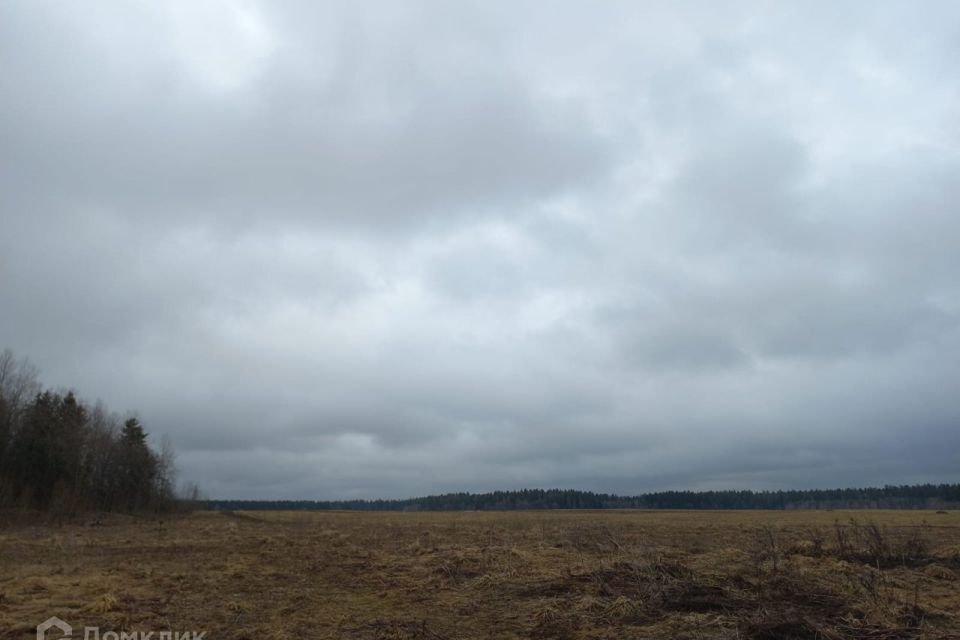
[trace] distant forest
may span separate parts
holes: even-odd
[[[770,491],[735,490],[713,491],[668,491],[632,496],[623,496],[575,490],[535,489],[481,493],[455,493],[399,500],[354,500],[332,501],[294,500],[211,500],[206,502],[207,508],[217,510],[351,510],[374,511],[457,511],[545,509],[754,509],[775,510],[798,509],[855,509],[864,508],[911,509],[960,507],[960,484],[922,484],[870,488]]]
[[[158,453],[148,445],[147,434],[138,418],[130,415],[124,419],[109,412],[100,402],[92,406],[81,401],[72,391],[60,392],[42,389],[36,369],[26,360],[17,360],[9,349],[0,353],[0,507],[36,509],[61,513],[75,513],[88,510],[133,512],[169,510],[177,506],[172,448],[166,447]]]

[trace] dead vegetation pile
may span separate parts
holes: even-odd
[[[957,555],[933,555],[932,529],[926,524],[896,531],[873,522],[852,521],[829,528],[807,529],[799,539],[769,525],[749,532],[740,546],[697,557],[681,550],[668,557],[653,549],[631,554],[615,541],[616,558],[590,570],[519,589],[518,596],[541,598],[540,609],[535,613],[530,636],[546,638],[594,637],[592,631],[603,628],[635,629],[638,637],[712,637],[749,638],[780,640],[820,637],[827,640],[861,639],[959,638],[960,634],[939,627],[956,625],[954,613],[927,604],[923,592],[938,581],[951,584],[948,589],[956,589],[956,573],[946,565],[958,563]],[[597,533],[592,543],[583,539],[581,530],[577,544],[582,548],[602,548],[608,534]]]

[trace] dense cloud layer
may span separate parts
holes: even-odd
[[[217,497],[371,497],[544,485],[629,492],[664,488],[802,487],[956,480],[960,461],[960,214],[960,91],[953,77],[960,52],[960,8],[954,3],[804,3],[793,8],[763,3],[553,3],[414,3],[358,8],[352,3],[222,1],[202,3],[16,3],[0,10],[0,345],[32,357],[51,384],[70,385],[117,408],[136,408],[153,434],[171,436],[183,474]]]

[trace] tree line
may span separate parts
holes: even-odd
[[[353,510],[376,511],[427,511],[557,509],[752,509],[775,510],[800,509],[847,509],[870,508],[907,509],[960,507],[960,484],[923,484],[862,488],[760,491],[744,490],[700,491],[669,491],[627,496],[576,490],[548,489],[529,489],[480,493],[453,493],[408,499],[319,501],[311,500],[210,500],[206,502],[207,508],[221,510]]]
[[[169,510],[177,506],[173,449],[164,445],[159,453],[150,446],[144,427],[136,416],[121,417],[111,412],[101,403],[91,405],[80,400],[73,391],[54,391],[41,386],[36,368],[26,359],[18,360],[9,349],[0,353],[0,507],[16,507],[72,513],[88,510],[129,512]]]

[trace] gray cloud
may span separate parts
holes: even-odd
[[[354,35],[327,34],[330,42],[313,42],[313,32],[294,34],[300,38],[276,50],[255,40],[244,44],[273,51],[260,73],[229,89],[203,84],[211,72],[225,73],[222,82],[241,82],[236,69],[219,69],[227,60],[205,60],[210,51],[171,51],[186,30],[174,12],[172,29],[161,20],[152,29],[145,16],[130,16],[120,24],[92,25],[82,15],[62,20],[56,33],[65,43],[34,37],[28,21],[8,26],[9,89],[42,108],[7,107],[5,137],[11,158],[4,186],[12,192],[42,181],[46,197],[148,220],[147,224],[198,222],[272,225],[276,220],[299,225],[357,224],[390,228],[418,220],[500,208],[572,189],[604,172],[612,159],[609,144],[586,124],[572,101],[540,100],[508,73],[491,72],[473,62],[460,68],[437,56],[444,54],[415,41],[416,33],[378,34],[376,25],[356,24],[357,17],[330,11],[329,17]],[[130,23],[151,39],[166,38],[167,57],[133,46],[143,65],[132,69],[113,60],[132,46],[109,30]],[[383,57],[376,36],[390,35],[396,56]],[[36,73],[38,67],[54,71],[51,75]],[[224,3],[223,13],[239,10]],[[243,33],[227,34],[243,41]],[[39,214],[50,214],[50,203]]]
[[[0,28],[0,283],[0,343],[34,359],[51,385],[69,385],[120,410],[136,409],[155,436],[170,435],[184,475],[221,497],[372,497],[537,485],[631,492],[666,488],[811,486],[953,480],[960,461],[955,390],[960,350],[958,99],[952,78],[960,13],[951,3],[932,3],[921,13],[897,3],[771,7],[745,2],[727,6],[560,3],[547,14],[537,4],[413,4],[360,11],[347,3],[220,1],[147,7],[106,4],[71,8],[39,2],[4,7]]]

